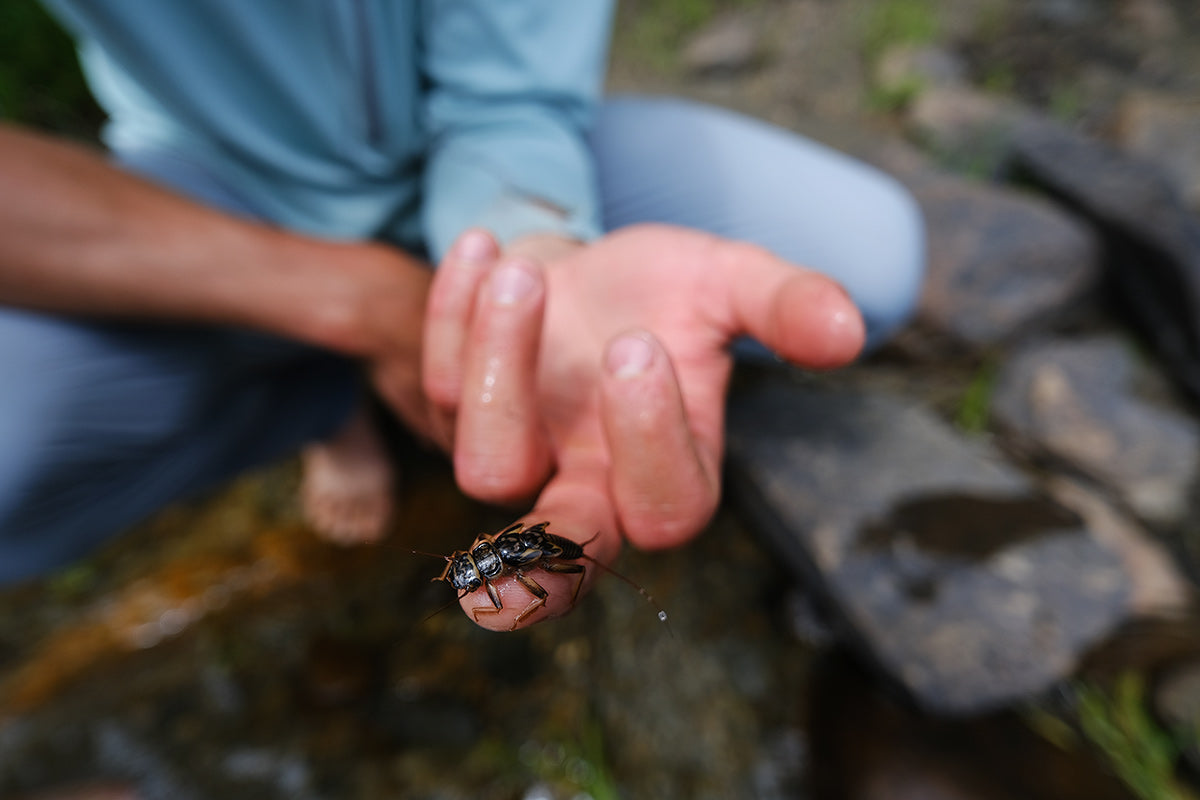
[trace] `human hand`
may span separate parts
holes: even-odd
[[[622,534],[640,548],[661,548],[681,544],[697,534],[712,516],[719,500],[725,396],[732,364],[727,345],[747,333],[793,363],[816,369],[840,366],[856,356],[865,338],[861,318],[844,291],[831,279],[780,260],[760,248],[680,228],[648,225],[624,229],[585,246],[557,246],[544,264],[522,256],[501,256],[493,242],[474,233],[461,238],[437,272],[429,295],[423,353],[424,390],[436,408],[432,429],[453,454],[457,480],[465,492],[485,501],[507,503],[538,495],[526,522],[552,521],[550,531],[578,542],[594,537],[587,554],[606,564],[617,556]],[[550,593],[545,607],[522,625],[568,612],[577,575],[538,572],[535,579]],[[477,619],[488,628],[508,629],[531,596],[515,579],[496,580],[504,610]],[[490,604],[485,595],[474,593],[461,599],[466,611]]]

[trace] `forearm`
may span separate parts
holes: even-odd
[[[80,148],[6,126],[0,130],[0,267],[0,303],[71,314],[207,322],[251,327],[354,354],[367,354],[378,345],[363,314],[386,300],[398,301],[397,324],[406,312],[419,325],[429,275],[419,262],[374,246],[334,244],[291,234],[209,209],[114,168],[104,158]]]

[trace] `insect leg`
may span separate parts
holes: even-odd
[[[480,614],[495,614],[502,610],[503,606],[498,591],[490,580],[485,580],[484,583],[488,595],[494,607],[482,606],[478,606],[472,609],[472,615],[476,622],[478,622]]]
[[[513,625],[513,629],[538,608],[545,605],[548,594],[546,590],[534,580],[530,578],[518,571],[515,576],[518,581],[536,598],[515,618]]]
[[[485,579],[484,582],[488,595],[496,611],[502,610],[503,606],[498,591],[490,580]]]
[[[575,585],[571,600],[572,607],[574,606],[581,588],[586,571],[586,569],[583,565],[566,563],[550,562],[545,562],[540,566],[545,570],[550,572],[570,574],[579,573],[579,578]]]

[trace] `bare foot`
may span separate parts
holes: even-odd
[[[367,406],[363,404],[344,427],[330,439],[309,446],[302,451],[303,477],[301,488],[301,503],[308,521],[321,537],[338,544],[351,544],[377,541],[384,534],[393,510],[393,488],[395,472]]]

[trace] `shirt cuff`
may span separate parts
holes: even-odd
[[[533,234],[552,234],[585,242],[597,238],[601,233],[599,226],[595,221],[583,215],[573,214],[538,198],[510,192],[498,195],[475,222],[475,226],[488,230],[503,246],[522,236]]]

